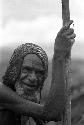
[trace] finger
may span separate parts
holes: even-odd
[[[73,39],[77,36],[76,35],[74,32],[72,35],[68,35],[67,38],[69,39]]]
[[[64,25],[66,26],[62,26],[64,27],[60,30],[61,33],[70,28],[70,26],[73,22],[73,20],[70,20],[69,22]]]
[[[71,29],[66,30],[64,34],[69,35],[73,34],[74,33],[74,29],[73,28],[69,28]]]
[[[71,45],[73,45],[75,41],[75,39],[71,39]]]
[[[74,44],[75,40],[76,39],[70,39],[67,44],[68,47],[72,46]]]

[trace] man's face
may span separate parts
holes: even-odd
[[[41,59],[36,55],[34,54],[28,54],[24,59],[23,64],[21,69],[20,80],[22,82],[20,82],[24,88],[25,90],[26,91],[37,91],[40,86],[41,85],[43,80],[44,70],[43,68]]]

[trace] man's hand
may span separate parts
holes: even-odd
[[[74,39],[76,36],[74,32],[74,29],[70,28],[70,26],[73,22],[71,19],[66,25],[62,27],[60,31],[59,31],[55,40],[55,50],[56,50],[62,54],[62,52],[64,56],[65,55],[71,51],[71,48],[73,44],[75,41],[75,39]]]

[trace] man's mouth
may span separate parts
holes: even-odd
[[[38,86],[37,85],[33,85],[23,82],[22,83],[23,85],[30,90],[36,90]]]

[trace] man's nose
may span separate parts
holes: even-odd
[[[37,78],[35,72],[33,71],[30,75],[29,80],[32,82],[36,82],[37,80]]]

